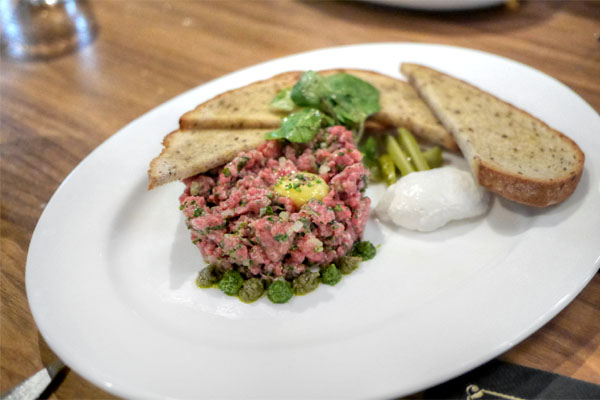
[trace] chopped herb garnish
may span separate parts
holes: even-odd
[[[250,159],[249,157],[245,156],[243,156],[239,162],[238,161],[237,168],[238,172],[242,170],[246,165]]]
[[[299,111],[294,112],[283,118],[280,128],[274,131],[266,133],[266,139],[286,139],[291,142],[301,143],[305,143],[311,140],[322,127],[333,125],[332,124],[331,118],[315,108],[306,108]]]
[[[231,172],[230,172],[229,168],[224,168],[223,170],[223,174],[225,177],[229,177],[231,176]]]
[[[284,233],[285,234],[276,234],[274,237],[275,240],[279,242],[282,242],[288,239],[288,235]]]
[[[271,215],[273,214],[273,210],[271,206],[265,206],[267,207],[262,207],[260,210],[260,212],[259,216],[262,217],[265,215]]]
[[[293,111],[296,106],[292,100],[290,95],[291,95],[292,88],[290,87],[282,90],[278,93],[272,101],[271,100],[270,106],[276,110],[289,112]]]

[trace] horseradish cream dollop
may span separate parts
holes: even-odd
[[[490,194],[476,183],[470,172],[450,166],[430,170],[411,173],[403,177],[388,188],[378,203],[375,210],[377,216],[383,221],[391,222],[408,229],[426,232],[435,230],[454,220],[476,217],[485,213],[490,206]]]

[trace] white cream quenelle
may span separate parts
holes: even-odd
[[[474,217],[484,214],[490,206],[490,194],[476,183],[469,172],[453,167],[448,166],[440,168],[408,174],[389,187],[378,203],[375,210],[377,216],[383,221],[391,222],[404,228],[426,232],[435,230],[454,220]]]

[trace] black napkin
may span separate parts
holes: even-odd
[[[558,399],[600,399],[600,386],[586,382],[544,371],[497,360],[494,360],[486,364],[452,380],[422,392],[422,399],[460,399],[477,400]]]

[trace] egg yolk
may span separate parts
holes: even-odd
[[[282,177],[274,187],[274,191],[280,195],[290,198],[297,207],[300,207],[312,199],[321,200],[329,193],[329,187],[319,175],[305,172],[299,172]]]

